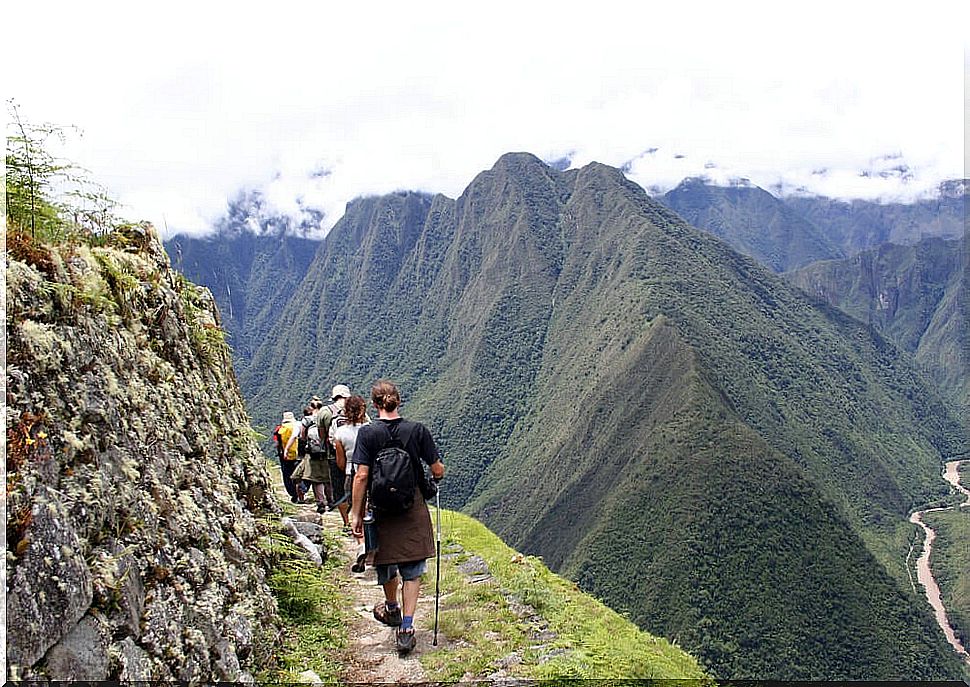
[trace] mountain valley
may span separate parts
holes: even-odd
[[[363,394],[378,377],[393,377],[405,392],[404,414],[429,424],[450,467],[442,500],[480,518],[513,546],[536,555],[651,632],[678,640],[718,677],[808,679],[911,679],[958,675],[960,669],[919,598],[910,589],[904,558],[914,533],[908,512],[946,493],[938,475],[942,461],[968,453],[967,428],[951,402],[921,372],[912,355],[855,318],[802,291],[710,233],[693,227],[612,168],[597,164],[559,172],[529,154],[509,154],[478,176],[458,199],[406,192],[354,200],[304,269],[259,302],[273,303],[274,318],[253,321],[251,354],[235,358],[239,379],[255,422],[266,429],[284,409],[298,409],[307,398],[341,381]],[[818,257],[844,254],[845,248],[820,238]],[[771,267],[800,264],[810,252]]]

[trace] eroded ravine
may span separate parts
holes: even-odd
[[[957,507],[927,509],[914,512],[910,517],[910,521],[923,529],[925,534],[923,549],[916,563],[917,579],[924,588],[926,597],[934,612],[935,619],[943,631],[948,642],[967,664],[970,665],[970,654],[957,636],[947,617],[946,609],[943,603],[939,587],[933,576],[930,561],[933,543],[936,537],[935,531],[923,522],[923,516],[928,513],[951,510]],[[959,467],[964,461],[951,461],[946,463],[943,478],[967,498],[958,508],[970,507],[970,492],[960,484]]]

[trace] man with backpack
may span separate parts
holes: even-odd
[[[315,419],[316,410],[312,401],[311,404],[305,407],[298,441],[303,462],[301,474],[302,483],[306,485],[306,490],[312,490],[318,513],[324,513],[332,507],[333,500],[332,496],[330,472],[324,447],[324,443],[320,440],[319,430]]]
[[[396,646],[400,654],[408,654],[415,646],[413,619],[420,590],[420,578],[426,571],[426,559],[435,555],[436,550],[430,515],[426,501],[435,491],[426,478],[424,465],[428,465],[433,479],[438,482],[444,475],[444,467],[431,434],[423,424],[402,419],[399,413],[400,393],[392,381],[380,380],[372,388],[372,400],[379,413],[379,420],[360,428],[352,461],[357,467],[353,488],[351,518],[353,535],[362,537],[366,494],[374,512],[378,544],[374,560],[379,584],[384,588],[385,601],[374,608],[374,618],[387,625],[397,627]],[[398,601],[398,589],[402,590],[402,600]]]
[[[323,450],[325,452],[330,474],[330,487],[332,494],[331,509],[336,507],[342,517],[345,528],[349,528],[347,495],[345,488],[344,470],[338,466],[336,452],[334,446],[334,431],[346,423],[344,408],[347,399],[352,395],[348,385],[338,384],[332,388],[331,398],[332,402],[319,408],[314,416]]]

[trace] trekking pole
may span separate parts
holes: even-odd
[[[435,594],[435,612],[434,623],[433,646],[437,646],[439,607],[441,564],[441,527],[440,504],[440,484],[435,494],[436,498],[435,509],[436,507],[436,571]]]

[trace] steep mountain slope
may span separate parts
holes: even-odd
[[[908,247],[886,244],[846,260],[821,262],[787,274],[792,283],[874,327],[903,348],[911,352],[954,403],[962,403],[966,413],[970,411],[970,351],[966,348],[970,335],[967,307],[967,242],[932,238]]]
[[[842,257],[842,250],[821,231],[770,193],[754,185],[746,185],[727,187],[711,185],[700,179],[686,179],[678,186],[658,199],[692,225],[709,231],[723,239],[736,250],[757,260],[778,273],[820,260]]]
[[[943,492],[936,475],[941,457],[966,450],[967,439],[936,394],[916,374],[910,358],[857,321],[812,299],[708,233],[689,226],[613,169],[597,164],[561,174],[526,154],[512,154],[476,178],[458,200],[405,193],[355,202],[327,238],[276,331],[270,332],[242,381],[256,416],[266,422],[338,380],[362,387],[378,376],[391,376],[404,386],[404,413],[431,425],[450,467],[443,500],[470,509],[513,544],[538,553],[652,631],[680,638],[719,675],[801,678],[862,676],[880,678],[956,675],[959,669],[908,588],[902,562],[912,529],[904,519],[911,507]]]
[[[884,243],[912,245],[926,238],[937,237],[949,239],[962,239],[966,231],[968,179],[943,182],[937,197],[910,204],[882,203],[860,200],[846,201],[816,196],[789,196],[784,199],[785,204],[821,230],[849,256]]]
[[[244,194],[230,202],[226,215],[216,223],[216,233],[202,238],[176,234],[164,244],[173,266],[193,282],[204,285],[212,292],[220,311],[225,329],[229,333],[237,371],[245,369],[257,344],[274,324],[278,313],[293,294],[303,277],[321,242],[300,236],[301,230],[290,219],[268,213],[259,194]]]
[[[592,423],[579,422],[555,437],[537,428],[514,451],[524,475],[543,471],[550,479],[532,480],[518,488],[499,479],[495,490],[517,492],[519,498],[491,501],[482,509],[513,539],[645,627],[672,637],[695,652],[719,674],[743,679],[776,676],[821,679],[864,679],[879,674],[911,675],[935,649],[931,640],[900,644],[900,627],[918,628],[924,638],[932,637],[933,627],[908,603],[862,543],[789,459],[770,449],[763,440],[734,416],[698,369],[697,360],[670,323],[661,317],[610,380],[601,381],[599,393],[619,417],[596,412]],[[550,463],[542,446],[549,440],[561,450]],[[616,422],[624,431],[611,431]]]

